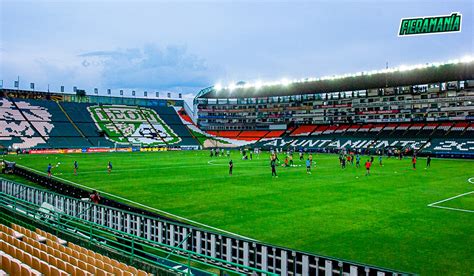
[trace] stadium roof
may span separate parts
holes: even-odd
[[[195,98],[238,98],[280,96],[350,91],[388,87],[394,87],[462,80],[474,80],[474,59],[471,57],[467,57],[460,60],[456,60],[445,63],[438,63],[391,68],[378,71],[362,72],[354,74],[348,74],[340,76],[331,76],[319,78],[311,78],[300,80],[288,80],[284,79],[280,81],[267,83],[257,82],[251,84],[242,82],[224,87],[217,85],[201,90]]]

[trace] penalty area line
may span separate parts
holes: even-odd
[[[474,191],[470,191],[472,192],[469,192],[458,195],[442,200],[429,204],[427,205],[430,207],[435,207],[435,205],[445,202],[449,201],[453,199],[461,197],[469,194],[474,193]]]
[[[474,213],[474,210],[459,209],[457,208],[448,207],[435,205],[427,205],[430,207],[434,208],[438,208],[450,210],[457,211],[472,213]]]
[[[257,240],[231,232],[218,228],[208,225],[195,221],[176,215],[170,213],[165,211],[148,206],[128,199],[112,194],[95,189],[95,190],[101,193],[101,194],[108,195],[115,198],[131,203],[135,205],[140,206],[145,208],[168,216],[174,218],[196,225],[224,233],[234,236],[242,238],[253,241],[257,241]],[[87,186],[62,178],[53,175],[52,177],[69,183],[79,187],[86,188],[90,190],[94,190],[94,188]],[[38,170],[21,165],[18,164],[16,165],[36,172],[42,175],[46,175],[46,174]]]

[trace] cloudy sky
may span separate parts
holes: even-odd
[[[399,1],[362,0],[354,1],[123,1],[46,1],[0,0],[1,18],[0,56],[1,66],[0,76],[4,87],[11,87],[19,75],[21,88],[29,88],[29,82],[35,82],[37,89],[59,90],[61,84],[70,92],[74,86],[90,91],[97,86],[99,91],[125,89],[127,95],[131,89],[139,90],[181,92],[189,96],[210,85],[235,81],[273,80],[324,76],[385,68],[386,61],[391,66],[443,61],[473,54],[473,26],[474,0],[422,1],[415,0]],[[463,16],[462,33],[408,37],[397,37],[401,17],[443,15],[461,11]]]

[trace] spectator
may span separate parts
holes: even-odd
[[[94,190],[93,190],[91,194],[90,195],[90,201],[96,204],[100,204],[99,203],[101,199],[100,195],[99,194],[99,193]]]

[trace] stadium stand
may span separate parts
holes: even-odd
[[[280,137],[286,133],[282,130],[276,131],[244,131],[246,130],[240,131],[233,131],[227,130],[225,131],[207,131],[207,134],[214,136],[218,138],[228,138],[234,140],[246,141],[251,142],[257,142],[262,139],[267,138],[275,138]]]
[[[28,275],[38,275],[37,272],[47,275],[108,275],[112,274],[119,275],[149,275],[144,271],[138,269],[74,244],[60,239],[53,235],[40,229],[36,229],[36,232],[12,223],[11,227],[1,224],[0,227],[1,250],[11,259],[15,258],[19,262],[25,265],[27,271],[30,270]],[[15,268],[11,267],[6,263],[5,267],[8,273],[15,272]]]
[[[470,123],[468,127],[466,129],[462,134],[462,137],[469,138],[474,138],[474,123]]]
[[[358,130],[360,127],[361,126],[357,124],[353,124],[349,126],[344,134],[347,135],[351,135],[358,131]]]
[[[435,130],[432,134],[433,137],[442,137],[446,135],[451,127],[452,127],[453,123],[449,122],[445,123],[441,123]]]
[[[417,135],[421,137],[430,137],[433,132],[438,126],[440,124],[436,123],[427,123],[418,131]]]
[[[238,137],[244,138],[255,138],[253,139],[258,140],[264,137],[268,132],[269,131],[242,131],[239,135]]]
[[[290,135],[291,136],[305,136],[309,135],[315,130],[317,126],[315,125],[302,125],[295,129]]]
[[[276,128],[285,129],[285,133],[271,141],[267,139],[256,140],[255,148],[263,145],[307,148],[308,150],[324,148],[328,139],[332,148],[359,140],[362,148],[371,148],[378,145],[387,145],[386,148],[395,147],[410,147],[416,144],[417,150],[429,149],[432,142],[437,143],[442,141],[433,139],[449,138],[454,141],[465,138],[473,132],[467,130],[473,119],[474,93],[474,62],[467,60],[462,62],[449,62],[444,64],[428,65],[416,70],[400,68],[348,77],[347,75],[324,79],[307,79],[283,84],[276,82],[255,86],[250,83],[205,88],[198,93],[193,102],[197,116],[194,123],[204,131],[227,130],[257,131],[270,130]],[[470,141],[460,141],[459,145],[470,144]],[[324,144],[318,143],[318,139],[324,140]]]
[[[282,130],[279,131],[270,131],[263,137],[266,138],[273,138],[280,137],[286,132]]]
[[[341,125],[335,129],[334,133],[338,133],[343,134],[349,127],[349,125],[342,124],[344,125]]]
[[[472,124],[465,122],[429,123],[394,123],[382,124],[384,123],[325,125],[304,125],[296,128],[296,130],[300,129],[302,134],[304,130],[306,135],[300,135],[299,130],[295,136],[295,131],[289,135],[258,141],[255,146],[265,149],[278,148],[278,147],[295,149],[316,150],[316,151],[323,150],[335,151],[342,148],[347,148],[359,151],[369,151],[374,153],[383,150],[401,149],[418,152],[420,154],[431,154],[437,152],[445,154],[449,152],[451,155],[457,152],[466,158],[474,149],[474,141],[467,139],[473,135],[473,129]],[[306,129],[314,129],[312,133],[307,134]]]
[[[121,129],[127,130],[134,122],[112,120],[102,106],[87,103],[57,102],[50,100],[18,99],[4,97],[0,99],[0,127],[0,144],[5,147],[26,149],[37,148],[71,148],[112,147],[123,144],[140,143],[144,134],[136,132],[124,134]],[[151,126],[145,131],[158,133],[153,139],[164,145],[200,145],[182,122],[174,109],[168,106],[151,107],[151,110],[155,111],[164,123],[164,125],[156,121],[150,122],[149,118],[143,114],[143,108],[136,106],[122,106],[126,113],[129,109],[134,110],[144,118],[141,123]],[[104,116],[95,121],[91,112],[93,107],[97,108]],[[164,139],[161,131],[167,132],[167,135],[175,135],[173,139]],[[112,112],[120,111],[120,106],[112,106],[116,109]],[[158,124],[164,128],[159,130],[154,127]],[[131,140],[127,137],[137,138]],[[154,140],[148,140],[151,144]],[[166,131],[167,127],[171,131]]]
[[[312,131],[311,135],[320,135],[329,127],[326,125],[320,125],[322,126],[317,126],[313,132]]]

